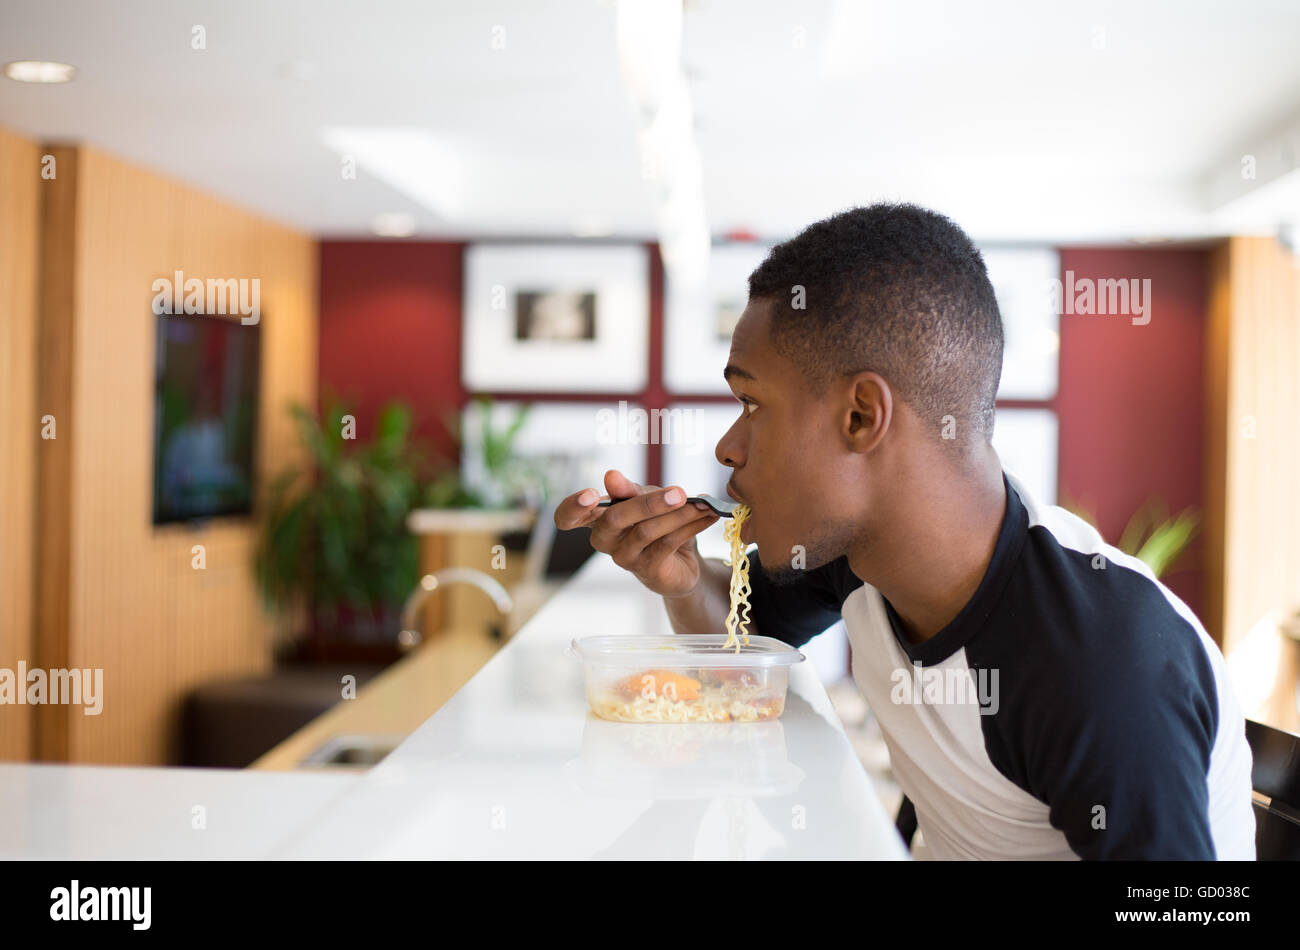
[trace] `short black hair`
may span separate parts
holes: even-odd
[[[881,374],[916,413],[940,429],[951,415],[957,420],[955,443],[966,443],[969,432],[992,438],[995,400],[1001,374],[1004,344],[1002,320],[981,252],[961,228],[945,216],[913,204],[879,203],[847,210],[814,223],[793,238],[776,246],[749,278],[749,297],[773,301],[770,337],[775,350],[798,366],[814,394],[822,396],[833,381],[868,370]]]

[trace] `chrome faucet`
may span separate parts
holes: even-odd
[[[419,609],[432,593],[450,584],[465,583],[473,585],[489,596],[503,615],[509,615],[513,609],[513,601],[506,589],[496,580],[482,571],[472,568],[454,567],[440,570],[423,576],[405,603],[401,615],[402,628],[398,636],[399,647],[406,652],[421,643],[424,637],[417,628],[417,617]]]

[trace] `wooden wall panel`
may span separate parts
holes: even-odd
[[[36,490],[35,479],[39,416],[37,409],[38,256],[40,235],[40,151],[36,145],[0,129],[0,668],[15,670],[20,660],[34,666],[33,611],[34,584],[33,561]],[[0,760],[25,760],[31,755],[33,725],[29,705],[0,705]]]
[[[104,669],[106,706],[98,718],[67,709],[40,749],[44,756],[78,762],[160,764],[176,760],[179,714],[185,693],[208,680],[269,670],[271,662],[271,622],[263,612],[250,568],[257,530],[249,519],[219,519],[200,529],[180,524],[153,528],[151,520],[154,360],[153,280],[182,271],[185,277],[261,280],[262,388],[258,464],[261,486],[294,452],[280,417],[290,398],[311,404],[315,397],[316,259],[314,241],[89,148],[79,148],[75,225],[73,335],[76,358],[70,395],[75,435],[67,502],[70,531],[67,630],[41,628],[42,641],[64,639],[70,666]],[[206,569],[192,568],[193,546],[203,545]]]
[[[1207,506],[1213,514],[1221,497],[1221,519],[1207,520],[1207,575],[1214,580],[1207,603],[1222,633],[1223,650],[1229,654],[1251,628],[1271,612],[1300,609],[1300,410],[1300,262],[1271,237],[1234,237],[1214,253],[1211,278],[1210,332],[1207,342],[1208,384]]]
[[[1202,540],[1204,586],[1202,621],[1222,650],[1224,646],[1225,549],[1227,492],[1226,487],[1227,466],[1230,332],[1233,305],[1230,276],[1230,243],[1225,242],[1210,254],[1205,345],[1204,402],[1206,421],[1204,446]]]

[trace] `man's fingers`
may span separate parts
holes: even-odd
[[[642,552],[642,561],[651,566],[657,561],[667,558],[694,536],[714,524],[721,517],[709,511],[656,541]]]
[[[631,498],[648,490],[627,478],[619,470],[608,470],[605,475],[605,483],[607,492],[611,498]]]
[[[686,494],[679,486],[671,486],[665,489],[656,488],[610,506],[607,514],[602,521],[602,527],[611,532],[621,532],[638,523],[684,507]]]
[[[685,504],[686,493],[679,485],[663,489],[656,486],[641,486],[624,477],[618,470],[609,470],[604,477],[609,496],[618,503],[605,507],[598,506],[599,496],[594,489],[584,489],[567,497],[557,506],[554,518],[557,528],[567,530],[590,525],[592,529],[591,543],[596,550],[611,554],[630,536],[631,548],[639,551],[683,523],[681,518],[666,523],[654,524],[665,515],[677,512],[687,519],[700,516],[697,508]]]
[[[593,545],[599,550],[606,550],[617,565],[629,570],[636,570],[643,565],[643,552],[650,547],[687,524],[710,517],[700,512],[692,506],[684,506],[675,511],[635,523],[619,536],[611,538],[607,516],[593,532]],[[597,531],[601,534],[598,545]]]
[[[568,496],[557,506],[554,519],[557,529],[568,530],[590,524],[598,520],[608,509],[598,507],[599,494],[595,489],[587,488]]]

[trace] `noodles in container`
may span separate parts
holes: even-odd
[[[783,713],[790,666],[805,659],[799,651],[771,637],[754,636],[737,651],[720,635],[607,635],[574,639],[570,651],[584,662],[587,698],[593,712],[603,719],[626,722],[754,722],[774,720]]]

